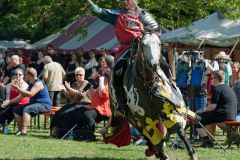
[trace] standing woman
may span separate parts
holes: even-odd
[[[231,65],[232,69],[232,76],[230,78],[230,87],[233,87],[234,83],[238,81],[240,79],[238,78],[240,71],[239,73],[240,67],[240,66],[239,62],[235,62]]]
[[[100,70],[101,67],[102,68],[106,68],[107,66],[106,60],[106,56],[101,56],[99,60],[98,66]]]
[[[3,70],[2,74],[2,78],[0,79],[2,79],[2,83],[5,84],[9,83],[10,79],[9,78],[11,75],[11,56],[6,56],[5,61],[5,63],[2,69]]]
[[[107,68],[108,67],[106,61],[106,56],[101,56],[98,61],[98,66],[94,66],[92,69],[92,73],[93,73],[100,70],[101,69]]]
[[[11,58],[12,57],[8,56],[5,58],[5,62],[2,69],[1,81],[0,85],[0,89],[3,100],[6,100],[7,96],[6,95],[6,91],[4,86],[9,83],[10,79],[9,78],[11,75]]]
[[[76,54],[77,59],[80,67],[83,67],[85,63],[86,65],[87,61],[85,57],[84,59],[85,53],[82,47],[80,47]]]
[[[1,108],[0,109],[0,125],[3,125],[5,120],[8,120],[8,124],[14,119],[13,110],[14,107],[17,106],[21,106],[29,103],[29,97],[25,97],[20,99],[18,97],[20,96],[19,91],[14,88],[13,89],[10,85],[9,87],[10,92],[9,99],[6,99],[3,103]],[[14,73],[13,81],[17,80],[18,81],[19,81],[21,89],[25,90],[28,88],[28,84],[24,81],[24,73],[22,69],[18,68],[17,68]]]
[[[75,70],[78,66],[79,68],[79,63],[78,63],[76,54],[74,53],[72,53],[71,56],[71,61],[67,64],[66,75],[66,80],[72,84],[75,80],[75,75],[74,77]]]
[[[33,117],[41,113],[45,112],[49,112],[52,106],[52,104],[48,91],[46,84],[41,80],[37,78],[37,73],[36,69],[30,67],[27,71],[26,78],[29,83],[30,83],[28,88],[27,90],[23,90],[20,85],[20,81],[16,80],[12,83],[12,87],[19,91],[20,95],[17,99],[21,99],[24,97],[30,97],[30,99],[29,103],[23,106],[16,106],[13,110],[15,119],[17,123],[19,131],[16,135],[18,136],[25,135],[26,135],[27,131],[27,128],[30,124],[31,117]]]
[[[43,59],[44,55],[42,51],[38,51],[38,56],[37,54],[38,58],[35,65],[35,69],[37,70],[38,78],[41,79],[42,79],[43,74],[43,70],[44,66]]]

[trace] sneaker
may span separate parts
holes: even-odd
[[[82,141],[90,142],[95,141],[96,141],[96,136],[94,135],[82,135],[80,136],[79,136],[77,140]]]
[[[193,139],[192,143],[197,146],[199,146],[203,144],[202,140],[200,139]]]
[[[138,139],[135,143],[135,145],[146,145],[146,143],[147,143],[145,139],[139,138],[141,139]]]
[[[213,148],[214,146],[213,142],[209,141],[207,141],[203,142],[203,144],[201,146],[201,147],[206,148]]]
[[[26,133],[20,131],[16,133],[16,136],[26,136]]]

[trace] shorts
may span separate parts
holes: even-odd
[[[51,106],[47,104],[35,103],[33,104],[27,104],[22,106],[18,106],[13,109],[13,112],[21,116],[22,116],[23,112],[27,113],[33,117],[41,113],[45,112],[49,112],[52,106]]]
[[[227,119],[225,115],[221,113],[213,112],[206,112],[202,114],[201,115],[202,119],[201,122],[204,126],[207,125],[213,124],[216,123],[223,122],[227,120],[231,120],[229,119]]]

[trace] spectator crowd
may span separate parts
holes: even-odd
[[[178,60],[177,71],[177,76],[176,80],[177,84],[185,98],[186,103],[188,107],[201,116],[201,122],[207,129],[212,136],[211,136],[204,131],[201,126],[195,126],[194,129],[195,133],[193,133],[194,138],[200,137],[203,142],[202,147],[213,147],[213,138],[211,137],[215,135],[216,126],[227,132],[227,128],[223,121],[229,121],[239,120],[240,110],[239,85],[240,77],[239,66],[239,62],[232,62],[229,55],[222,51],[217,54],[212,62],[203,58],[202,52],[194,51],[189,53],[180,55]]]
[[[52,45],[48,45],[46,51],[40,50],[35,54],[25,54],[20,50],[15,52],[11,51],[4,53],[0,53],[1,81],[0,85],[1,91],[0,126],[4,124],[6,120],[10,124],[15,118],[18,128],[17,136],[27,135],[27,128],[30,124],[31,118],[43,112],[49,112],[52,106],[62,106],[60,110],[55,113],[50,126],[51,130],[51,136],[59,138],[63,137],[68,131],[74,128],[73,132],[77,135],[75,138],[79,140],[95,140],[95,124],[104,120],[108,121],[108,125],[97,133],[106,134],[112,115],[110,107],[108,86],[110,82],[110,76],[114,60],[113,56],[105,48],[97,52],[93,50],[86,52],[81,48],[76,52],[58,54]],[[240,120],[240,81],[239,62],[232,62],[229,56],[225,52],[221,52],[215,56],[213,61],[207,60],[198,54],[194,56],[184,55],[180,55],[178,61],[176,82],[184,97],[192,97],[191,102],[187,99],[186,104],[190,105],[191,109],[197,113],[202,117],[202,122],[213,136],[217,125],[226,132],[226,126],[222,123],[226,120]],[[203,147],[213,147],[212,138],[207,135],[199,126],[195,126],[195,135],[199,135],[203,141]],[[132,126],[132,137],[137,144],[145,144],[144,140],[140,135],[136,129]],[[61,100],[64,96],[66,103],[62,104]]]
[[[0,85],[1,89],[1,98],[2,102],[0,110],[0,126],[4,126],[3,125],[7,119],[8,125],[15,118],[18,128],[17,136],[22,136],[27,134],[27,128],[30,124],[31,118],[41,113],[48,112],[51,110],[52,106],[61,106],[61,100],[63,95],[67,101],[55,115],[51,124],[52,136],[57,137],[61,137],[76,124],[77,124],[76,130],[80,131],[78,138],[84,140],[94,140],[95,123],[100,121],[107,120],[111,117],[111,113],[109,99],[108,82],[109,84],[111,70],[114,60],[113,56],[109,54],[107,50],[101,49],[98,54],[93,50],[85,53],[82,48],[76,53],[72,52],[69,54],[62,54],[57,53],[53,46],[49,45],[46,51],[38,51],[37,54],[23,54],[22,50],[15,51],[9,51],[5,53],[0,53],[1,63],[1,81]]]

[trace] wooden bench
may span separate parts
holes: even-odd
[[[38,114],[38,115],[31,120],[30,127],[30,131],[32,130],[32,126],[34,126],[35,127],[37,123],[37,129],[40,129],[40,115],[44,115],[44,129],[46,129],[47,121],[47,116],[50,117],[50,122],[51,124],[51,119],[55,114],[61,107],[57,106],[52,106],[51,110],[48,112],[44,112],[40,114]],[[14,119],[14,131],[16,127],[16,122]],[[33,119],[33,123],[35,124],[32,125],[32,121]]]
[[[61,109],[61,107],[57,106],[52,106],[51,110],[48,112],[44,112],[40,114],[43,115],[44,115],[44,129],[46,129],[47,121],[47,117],[50,117],[50,122],[51,124],[51,120],[52,118],[59,109]],[[38,118],[38,125],[40,125],[40,118]],[[40,126],[37,127],[40,128]]]
[[[240,121],[225,121],[224,124],[226,125],[227,129],[227,138],[226,143],[228,144],[228,148],[230,148],[232,144],[236,144],[239,148],[240,144],[240,132],[239,127],[240,129],[239,125],[240,127]]]

